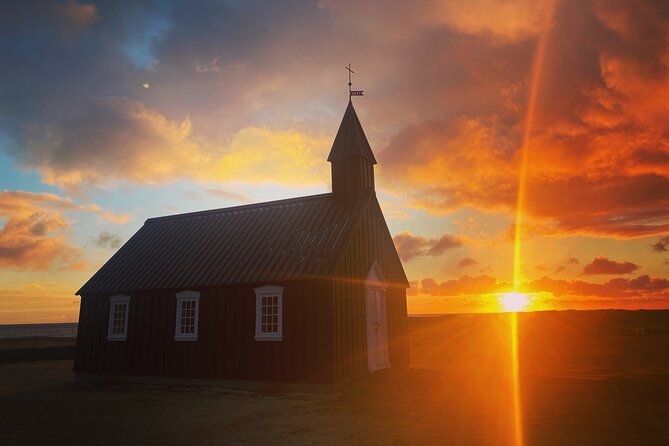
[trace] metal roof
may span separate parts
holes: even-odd
[[[353,234],[362,214],[369,204],[373,191],[362,195],[356,202],[348,204],[336,202],[331,194],[326,194],[148,219],[136,234],[128,240],[86,284],[78,291],[77,295],[122,292],[151,289],[167,289],[288,280],[317,276],[327,276],[335,269],[339,254]]]
[[[373,164],[377,164],[376,160],[354,108],[351,100],[349,102],[336,136],[327,160],[331,162],[338,160],[355,157],[363,157]]]

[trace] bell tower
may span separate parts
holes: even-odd
[[[350,99],[327,160],[331,163],[332,181],[332,191],[336,200],[342,202],[349,202],[353,201],[366,191],[374,188],[374,166],[377,162],[371,149],[351,101]]]

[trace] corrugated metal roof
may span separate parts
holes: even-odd
[[[334,269],[338,256],[353,233],[362,214],[373,196],[372,192],[363,195],[353,204],[336,203],[331,194],[326,194],[148,219],[139,231],[124,244],[118,251],[76,294],[89,294],[121,292],[151,289],[164,289],[288,280],[314,276],[327,276]]]
[[[377,164],[376,160],[351,101],[350,100],[337,133],[327,160],[332,161],[361,156],[373,164]]]

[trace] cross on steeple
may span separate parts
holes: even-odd
[[[347,67],[345,67],[348,72],[348,75],[349,97],[354,96],[363,96],[363,94],[364,90],[352,90],[352,76],[351,76],[354,72],[351,68],[351,64],[349,63]]]

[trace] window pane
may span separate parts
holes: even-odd
[[[121,336],[126,334],[126,324],[128,313],[128,304],[124,302],[116,302],[111,304],[111,321],[110,334],[113,335],[121,335]]]
[[[178,331],[179,334],[188,335],[194,335],[195,333],[197,299],[179,299],[180,313]]]

